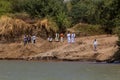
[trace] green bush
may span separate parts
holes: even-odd
[[[117,53],[116,51],[112,59],[114,60],[112,61],[120,61],[120,27],[116,27],[116,30],[115,31],[118,36],[118,41],[116,43],[118,47]],[[111,60],[110,59],[110,61],[111,61]]]
[[[120,49],[120,27],[118,27],[117,32],[117,34],[119,38],[117,44],[119,47]]]
[[[115,27],[114,31],[115,35],[116,33],[119,38],[120,41],[120,26],[116,27]]]
[[[12,11],[11,6],[11,4],[9,0],[0,0],[0,15],[2,15],[8,13]]]

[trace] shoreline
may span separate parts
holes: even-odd
[[[18,61],[33,61],[46,62],[105,62],[107,61],[102,61],[92,60],[88,60],[78,59],[74,60],[68,59],[32,59],[18,58],[0,58],[0,61],[15,61],[13,60]]]

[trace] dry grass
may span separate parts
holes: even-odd
[[[51,30],[55,32],[59,30],[58,29],[57,24],[53,21],[49,19],[45,18],[46,19],[39,20],[33,25],[38,26],[36,27],[42,29],[43,28],[47,30],[49,33]]]
[[[25,34],[31,35],[32,34],[40,35],[37,33],[41,33],[46,35],[50,33],[52,30],[52,32],[56,32],[58,29],[57,25],[54,21],[47,19],[39,20],[35,23],[34,24],[30,24],[20,19],[13,18],[5,16],[2,16],[0,19],[0,36],[1,36],[8,40],[10,39],[11,41],[13,38],[17,38]],[[44,32],[46,33],[42,33],[42,31]]]
[[[0,19],[0,35],[5,37],[6,38],[10,38],[19,36],[25,33],[27,33],[28,34],[32,28],[32,26],[19,19],[16,19],[5,16],[2,16]]]

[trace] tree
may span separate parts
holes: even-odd
[[[73,5],[77,4],[80,0],[70,0],[72,5]]]
[[[96,6],[96,5],[93,1],[87,0],[75,0],[77,1],[72,1],[72,3],[76,3],[77,4],[73,4],[73,6],[71,10],[70,15],[72,17],[74,25],[75,24],[80,22],[93,23],[94,23],[96,19],[95,20],[96,9],[97,11]]]
[[[5,13],[10,13],[12,11],[10,1],[8,0],[0,0],[0,15],[7,14]]]
[[[60,30],[61,28],[61,30],[64,29],[62,30],[66,29],[66,27],[70,25],[68,25],[69,23],[69,19],[68,21],[67,15],[65,11],[66,10],[64,0],[12,0],[17,2],[16,3],[15,5],[13,2],[13,11],[16,12],[25,12],[29,14],[30,16],[34,18],[35,17],[42,19],[41,18],[51,17],[53,20],[54,21],[58,24]]]
[[[60,32],[66,32],[64,31],[68,28],[66,27],[70,27],[71,23],[70,24],[70,20],[65,13],[66,12],[59,12],[56,17],[56,22],[57,22],[59,26]]]
[[[63,1],[65,0],[58,0],[60,1],[52,0],[11,0],[12,8],[14,12],[26,12],[32,16],[35,17],[40,17],[40,18],[48,16],[46,15],[52,16],[56,16],[56,14],[57,14],[62,11],[63,11],[64,7]]]
[[[71,10],[69,16],[73,18],[72,19],[73,24],[78,24],[76,23],[82,22],[92,24],[98,24],[102,25],[104,30],[105,30],[106,33],[111,34],[112,34],[114,26],[120,23],[118,22],[120,21],[119,18],[120,17],[118,8],[120,7],[119,5],[120,1],[116,0],[74,0],[76,1],[72,0],[71,2],[73,5]]]

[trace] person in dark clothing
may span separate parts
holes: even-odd
[[[31,36],[29,34],[27,37],[27,42],[30,43],[31,43]]]
[[[24,39],[24,47],[27,43],[27,36],[25,34]]]

